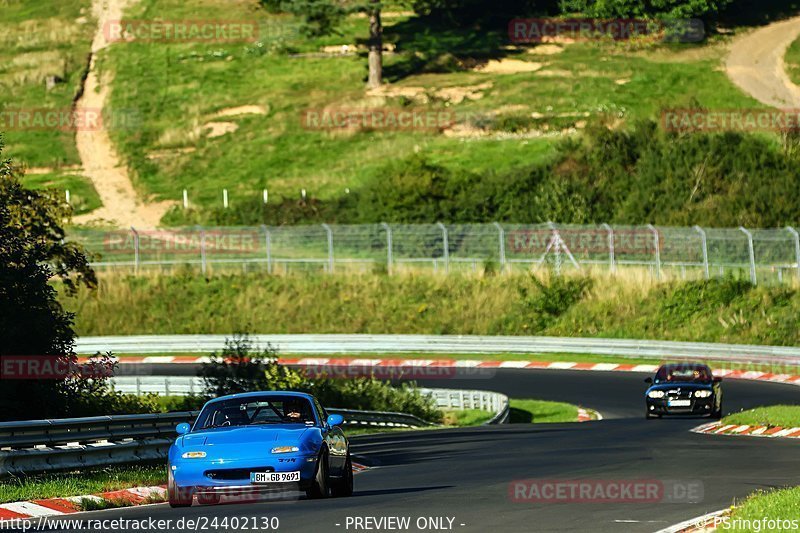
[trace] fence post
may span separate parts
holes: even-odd
[[[135,228],[132,226],[130,228],[134,238],[134,264],[135,274],[138,274],[139,270],[140,260],[140,239],[139,234]]]
[[[184,209],[188,209],[189,204],[188,201],[188,191],[185,189],[183,189],[183,207]]]
[[[753,285],[757,285],[754,250],[754,245],[753,238],[751,232],[744,228],[740,226],[739,229],[747,236],[748,242],[749,253],[750,271],[750,278]]]
[[[268,204],[269,194],[268,196],[268,191],[267,189],[263,189],[263,204]]]
[[[391,227],[386,223],[382,221],[381,226],[385,229],[387,237],[387,270],[388,274],[392,275],[393,265],[393,239]]]
[[[505,271],[506,267],[506,261],[505,238],[505,233],[503,227],[497,222],[493,222],[493,225],[497,228],[498,232],[499,242],[499,262],[500,260],[501,271]]]
[[[710,277],[709,261],[708,256],[707,238],[706,233],[700,226],[696,225],[692,228],[700,235],[701,239],[703,260],[704,271],[705,279],[709,279]]]
[[[328,272],[333,275],[334,272],[334,258],[333,237],[332,230],[328,224],[322,224],[322,226],[325,230],[327,234],[328,252]]]
[[[227,189],[223,189],[223,205],[225,209],[227,209],[229,205],[228,200],[228,193]]]
[[[614,234],[613,230],[609,224],[603,223],[601,226],[607,231],[608,235],[609,261],[610,270],[612,273],[615,272],[615,255]]]
[[[448,231],[442,222],[437,222],[437,226],[442,230],[444,260],[445,262],[445,273],[449,275],[449,248]]]
[[[794,237],[795,248],[796,258],[796,264],[797,270],[798,280],[800,280],[800,234],[793,227],[790,226],[786,228]]]
[[[198,227],[200,234],[200,241],[201,263],[201,271],[204,276],[207,270],[206,249],[206,232],[202,227]]]
[[[266,225],[262,225],[261,227],[264,232],[265,236],[265,248],[266,254],[267,268],[268,274],[272,274],[271,249],[271,235],[269,230]]]
[[[71,200],[70,193],[69,189],[66,189],[65,192],[65,196],[66,204],[71,204]]]
[[[660,240],[659,236],[658,231],[651,223],[646,226],[653,232],[655,251],[654,253],[655,257],[656,275],[656,279],[661,279],[661,269],[660,246]]]

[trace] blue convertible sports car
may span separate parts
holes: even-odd
[[[669,415],[704,415],[718,419],[722,416],[722,397],[721,378],[713,376],[711,369],[707,365],[695,363],[663,364],[658,370],[654,378],[648,378],[644,381],[650,385],[645,393],[646,409],[645,415],[647,419]]]
[[[251,392],[220,397],[205,404],[193,426],[185,423],[177,426],[178,437],[168,452],[168,500],[172,507],[189,507],[195,494],[200,504],[219,503],[221,495],[247,495],[264,491],[285,490],[304,490],[309,498],[324,498],[330,496],[350,496],[353,491],[353,475],[348,442],[340,427],[344,419],[339,415],[328,415],[316,399],[309,394],[286,392]]]

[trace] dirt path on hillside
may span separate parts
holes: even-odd
[[[92,182],[102,201],[102,207],[90,213],[75,217],[74,222],[82,224],[100,222],[108,222],[121,227],[134,226],[138,228],[149,229],[156,228],[171,202],[143,203],[138,199],[126,167],[120,160],[107,131],[104,126],[93,131],[86,129],[76,132],[76,145],[82,162],[83,172]],[[99,113],[105,108],[109,91],[110,79],[99,80],[95,62],[97,53],[108,46],[104,32],[107,22],[121,19],[125,8],[138,0],[93,0],[93,13],[98,22],[98,27],[92,43],[92,57],[82,97],[76,103],[77,111],[84,110],[88,113]]]
[[[771,24],[735,39],[726,63],[726,70],[729,78],[744,91],[762,103],[778,108],[800,108],[800,87],[793,84],[786,73],[785,58],[787,49],[800,35],[800,16],[787,20]]]

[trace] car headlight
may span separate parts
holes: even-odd
[[[694,396],[697,398],[707,398],[711,396],[712,395],[712,391],[708,390],[699,390],[695,391]]]
[[[202,451],[189,451],[191,452],[187,452],[183,453],[181,457],[184,459],[188,459],[205,458],[206,456],[206,452]]]
[[[665,396],[665,392],[660,390],[653,390],[648,393],[649,398],[662,398]]]
[[[281,453],[285,453],[298,452],[299,448],[296,446],[278,446],[280,447],[276,447],[272,448],[271,453],[276,454]]]

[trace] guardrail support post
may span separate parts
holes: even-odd
[[[498,232],[499,242],[499,259],[500,263],[501,271],[505,272],[506,268],[506,261],[505,238],[505,233],[503,227],[497,222],[493,222],[493,225],[497,228]]]
[[[333,237],[332,230],[328,224],[322,224],[322,226],[325,230],[327,234],[328,252],[328,273],[333,275],[334,271],[334,258]]]
[[[748,242],[749,253],[750,271],[750,278],[753,285],[757,284],[754,250],[754,244],[753,240],[752,233],[745,228],[740,226],[739,229],[747,236]]]
[[[387,272],[391,276],[393,268],[393,241],[392,228],[385,222],[380,224],[386,232],[387,246]]]
[[[445,264],[445,273],[449,274],[450,267],[449,252],[449,248],[448,231],[444,224],[438,221],[437,226],[442,230],[443,248],[443,256]]]
[[[135,275],[138,275],[140,262],[140,238],[139,234],[135,228],[132,226],[130,228],[134,238],[134,265]]]
[[[656,279],[661,279],[661,269],[660,246],[660,239],[658,231],[652,224],[648,224],[648,228],[652,231],[653,235],[655,249],[654,253],[656,272]]]
[[[800,233],[792,227],[790,225],[787,229],[794,237],[795,248],[796,260],[796,266],[797,270],[798,280],[800,280]]]
[[[267,270],[268,274],[272,274],[271,246],[271,234],[268,227],[265,225],[260,226],[264,232],[265,240],[265,249],[267,266]]]
[[[708,256],[707,237],[706,232],[700,226],[696,225],[692,228],[701,236],[702,251],[704,271],[705,279],[709,279],[710,277],[709,261]]]
[[[614,234],[613,230],[609,224],[603,222],[602,227],[607,230],[608,236],[609,262],[610,272],[615,272],[615,255]]]

